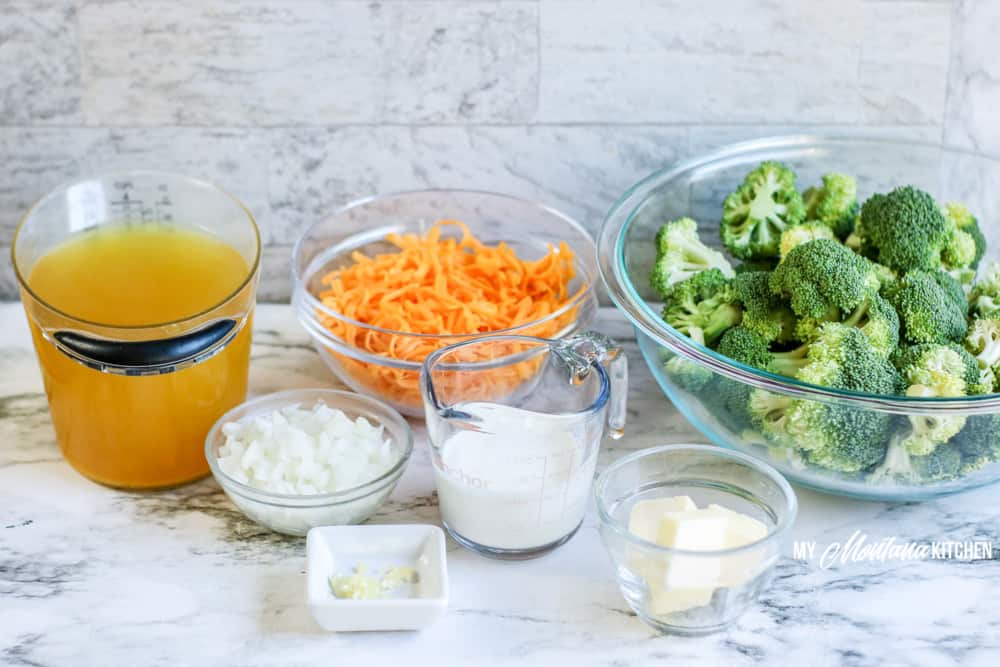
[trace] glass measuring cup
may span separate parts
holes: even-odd
[[[611,438],[620,437],[624,428],[627,387],[627,358],[613,341],[597,333],[589,332],[559,340],[509,335],[486,336],[451,345],[429,355],[423,364],[420,380],[442,521],[454,540],[481,555],[507,559],[531,558],[544,554],[569,540],[582,523],[594,475],[600,442],[607,426]]]
[[[45,386],[58,443],[65,459],[84,476],[113,487],[148,488],[176,485],[208,474],[203,448],[204,437],[216,419],[246,398],[252,316],[260,262],[260,236],[252,214],[236,199],[209,183],[178,175],[149,171],[136,171],[82,179],[56,189],[31,208],[16,231],[12,250],[13,262]]]

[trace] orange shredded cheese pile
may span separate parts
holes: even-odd
[[[355,251],[352,265],[330,272],[322,280],[325,289],[318,296],[325,306],[354,321],[406,334],[432,334],[426,338],[376,331],[320,313],[320,320],[329,331],[349,345],[374,354],[420,363],[431,352],[455,340],[437,338],[432,335],[474,335],[514,328],[545,318],[572,301],[580,291],[570,295],[570,284],[576,275],[574,254],[565,243],[549,247],[548,253],[536,261],[524,261],[507,244],[487,245],[475,238],[463,222],[444,220],[434,224],[424,236],[391,234],[386,239],[400,251],[370,256]],[[415,406],[420,402],[416,372],[363,362],[338,355],[340,361],[357,382],[390,398]],[[555,335],[573,320],[573,310],[522,333],[545,337]],[[461,238],[443,236],[444,226],[456,226],[461,232]]]

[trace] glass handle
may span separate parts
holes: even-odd
[[[607,422],[609,436],[614,440],[622,437],[626,421],[628,386],[628,362],[624,349],[610,338],[597,332],[587,331],[553,343],[552,350],[572,371],[571,380],[575,382],[582,380],[590,371],[593,365],[599,364],[603,367],[609,380],[610,394]]]

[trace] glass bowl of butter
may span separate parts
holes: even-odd
[[[769,584],[797,512],[797,500],[792,487],[773,467],[741,453],[708,445],[667,445],[643,450],[617,460],[601,474],[595,486],[601,536],[614,564],[616,579],[628,604],[643,621],[664,634],[700,635],[718,631],[735,621]]]

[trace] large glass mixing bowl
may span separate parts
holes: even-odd
[[[1000,395],[931,399],[863,394],[820,387],[743,365],[687,338],[662,320],[657,299],[647,283],[655,253],[654,234],[663,222],[685,215],[697,220],[703,241],[720,247],[718,228],[723,198],[740,184],[747,173],[763,160],[781,160],[798,173],[800,189],[819,182],[821,174],[837,170],[857,177],[860,199],[907,183],[922,188],[941,201],[962,200],[977,217],[990,245],[981,267],[1000,256],[1000,160],[974,153],[928,144],[878,139],[793,136],[764,139],[732,145],[656,172],[627,191],[610,209],[598,237],[599,268],[612,299],[634,325],[642,354],[659,385],[684,416],[712,442],[765,459],[793,481],[824,492],[878,500],[920,500],[978,487],[1000,480],[1000,464],[994,463],[951,479],[928,482],[873,475],[870,468],[856,473],[837,472],[805,462],[788,447],[777,447],[741,415],[740,404],[757,388],[782,396],[837,406],[846,424],[885,414],[885,442],[909,426],[909,419],[964,419],[966,428],[956,438],[988,426],[989,416],[1000,411]]]

